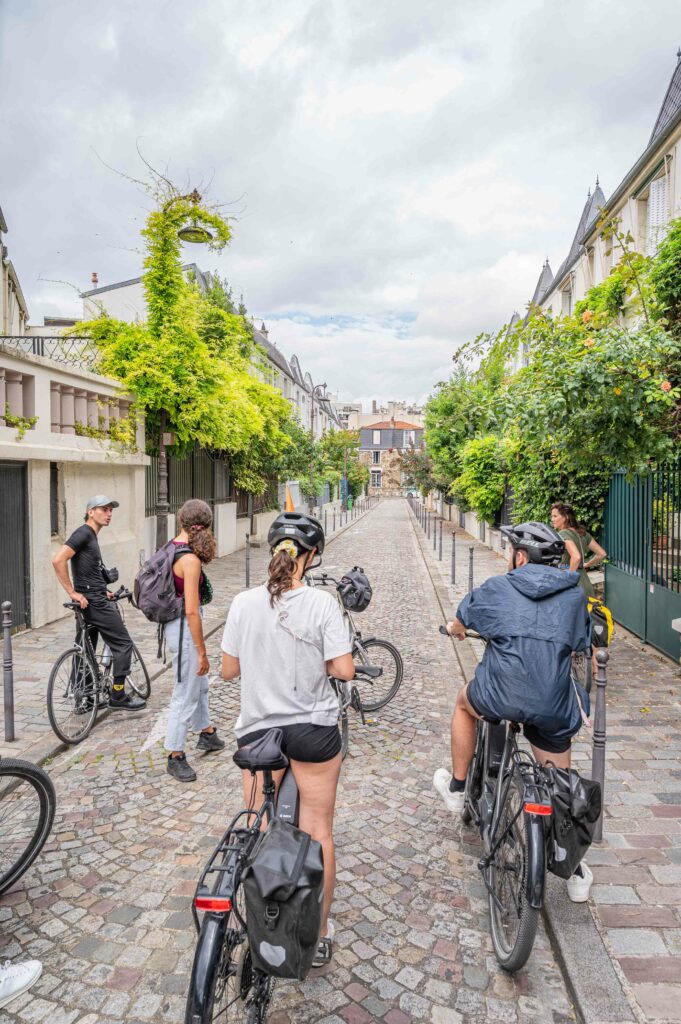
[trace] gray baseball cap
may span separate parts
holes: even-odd
[[[86,505],[86,512],[98,507],[109,506],[109,505],[115,508],[119,507],[119,502],[111,499],[106,496],[100,494],[89,499]]]

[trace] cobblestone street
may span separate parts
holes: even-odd
[[[323,972],[313,972],[305,983],[279,982],[270,1016],[271,1024],[344,1024],[428,1022],[435,1024],[516,1024],[561,1024],[574,1019],[569,998],[542,927],[527,968],[511,978],[497,968],[487,929],[487,902],[476,867],[479,845],[446,814],[430,785],[434,768],[449,764],[449,719],[454,695],[463,678],[451,644],[437,634],[442,615],[405,501],[385,501],[333,541],[324,564],[331,572],[362,564],[372,583],[375,599],[361,619],[361,628],[396,642],[405,661],[405,679],[394,702],[365,727],[352,718],[349,753],[342,774],[335,828],[339,875],[332,915],[336,924],[335,962]],[[34,989],[0,1012],[0,1024],[133,1024],[151,1022],[181,1024],[195,940],[189,904],[201,866],[241,799],[240,776],[231,759],[238,688],[215,678],[211,700],[216,723],[229,742],[223,755],[188,754],[199,775],[196,785],[180,785],[166,775],[161,726],[170,687],[167,673],[155,682],[148,712],[122,720],[111,716],[97,725],[86,743],[57,756],[49,767],[60,801],[51,842],[15,890],[0,900],[0,957],[40,957],[45,971]],[[210,641],[211,668],[217,673],[220,631]],[[258,582],[266,556],[262,550],[254,560],[253,581]],[[218,603],[226,604],[217,582]]]

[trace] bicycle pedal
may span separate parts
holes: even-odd
[[[363,724],[367,726],[375,726],[378,724],[378,720],[374,718],[365,717],[364,720]]]

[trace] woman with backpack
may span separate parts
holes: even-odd
[[[209,665],[203,631],[203,606],[212,600],[212,589],[203,569],[216,555],[216,541],[211,529],[213,518],[210,506],[200,499],[189,499],[178,511],[179,534],[171,542],[174,546],[172,570],[176,595],[183,599],[181,615],[165,625],[166,642],[172,655],[175,680],[164,747],[168,751],[167,772],[180,782],[196,781],[196,772],[186,760],[185,745],[189,729],[199,733],[197,749],[208,752],[222,750],[226,744],[218,736],[210,717],[208,700],[209,680]]]
[[[562,563],[580,574],[580,586],[588,599],[595,596],[595,591],[586,570],[600,563],[607,557],[607,553],[589,533],[578,524],[573,508],[569,504],[558,502],[551,506],[551,525],[558,532],[565,543],[565,552]],[[592,557],[587,560],[587,552],[591,552]]]
[[[337,699],[328,681],[328,675],[347,681],[355,677],[349,635],[336,599],[322,589],[305,586],[304,575],[324,549],[324,532],[319,522],[311,516],[287,511],[276,518],[267,536],[272,555],[266,584],[238,594],[230,606],[222,643],[222,675],[227,681],[241,676],[241,707],[235,727],[239,747],[252,743],[276,726],[283,731],[282,749],[288,758],[300,794],[299,827],[322,845],[324,862],[324,894],[319,946],[312,966],[323,967],[331,961],[333,929],[329,916],[335,881],[333,818],[341,762]],[[254,794],[263,788],[260,772],[254,792],[250,772],[243,771],[245,805],[251,806]],[[272,773],[278,786],[283,772]]]

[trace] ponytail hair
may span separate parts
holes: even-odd
[[[296,569],[296,560],[300,553],[295,543],[290,539],[285,539],[278,543],[272,550],[272,557],[268,567],[268,580],[266,586],[270,596],[270,604],[273,608],[275,603],[285,592],[292,589],[294,576]]]
[[[199,499],[190,499],[183,504],[178,513],[178,521],[181,528],[188,533],[188,545],[192,553],[196,555],[204,565],[211,562],[216,555],[217,545],[216,539],[212,531],[213,516],[210,506],[205,502]]]

